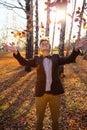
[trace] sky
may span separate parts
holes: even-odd
[[[16,9],[12,10],[8,10],[8,9],[1,5],[0,6],[0,39],[2,36],[3,31],[5,34],[9,33],[11,39],[10,40],[10,41],[13,40],[13,36],[12,38],[11,33],[8,32],[10,32],[9,30],[7,33],[6,28],[10,28],[14,29],[16,28],[20,30],[22,30],[26,28],[26,16],[24,11],[22,10]],[[44,5],[44,1],[46,0],[39,0],[39,22],[43,22],[45,26],[46,24],[46,11],[44,11],[44,8],[47,7],[42,5]],[[57,44],[58,46],[58,39],[57,41],[59,34],[58,36],[59,32],[58,29],[58,25],[56,25],[55,41],[54,41],[56,46]],[[53,32],[53,28],[54,24],[53,22],[49,25],[51,26],[50,33],[50,37],[51,37],[50,39],[52,44]],[[15,0],[0,0],[0,2],[3,1],[5,1],[12,4],[18,5],[17,1]],[[73,36],[76,32],[77,34],[77,25],[78,24],[74,23]],[[68,8],[68,12],[71,13],[72,13],[72,9],[73,9],[71,4],[69,4]],[[78,6],[82,6],[81,5],[83,1],[84,0],[78,0],[77,4],[77,8]],[[55,15],[56,14],[52,14],[51,12],[51,20],[54,21]],[[67,29],[69,25],[70,27],[70,18],[68,18],[67,23]],[[82,32],[84,35],[86,31],[84,30]],[[67,36],[66,34],[66,40],[68,39],[68,35]],[[68,33],[69,31],[68,29],[67,31],[67,35]],[[51,0],[51,2],[53,1],[55,0]],[[23,1],[24,3],[24,0],[20,0]],[[70,0],[72,1],[74,0]]]

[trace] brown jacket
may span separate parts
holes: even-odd
[[[52,77],[51,92],[54,96],[55,95],[63,94],[64,93],[64,89],[59,77],[58,76],[58,67],[61,65],[63,65],[75,62],[76,57],[78,56],[80,52],[78,50],[77,52],[73,50],[73,51],[70,56],[66,57],[59,57],[59,55],[57,54],[52,55],[51,57],[52,61]],[[13,54],[13,55],[18,61],[21,65],[26,66],[37,67],[37,78],[36,82],[35,95],[36,96],[38,97],[43,95],[45,93],[46,79],[45,73],[43,65],[43,56],[37,56],[31,59],[27,60],[22,57],[18,51],[18,54],[17,55]]]

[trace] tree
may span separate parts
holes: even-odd
[[[45,34],[48,38],[49,34],[49,27],[50,15],[50,10],[49,6],[50,0],[48,0],[47,11],[47,17],[46,26],[46,30]]]
[[[60,21],[61,24],[60,37],[59,52],[59,54],[61,57],[64,56],[64,48],[65,34],[66,21],[66,17]],[[59,5],[59,10],[63,10],[65,13],[66,15],[67,4],[67,0],[61,0],[63,1],[59,0],[61,1],[58,0],[57,1]],[[58,72],[61,77],[65,76],[64,75],[63,72],[64,74],[64,67],[62,66],[60,66],[60,68]]]
[[[26,0],[26,12],[27,24],[27,28],[26,41],[26,59],[28,59],[32,57],[33,52],[32,48],[33,49],[32,45],[33,47],[32,38],[32,29],[33,29],[32,25],[33,19],[32,15],[32,11],[31,8],[32,10],[32,5],[31,4],[32,0]],[[31,71],[31,68],[29,67],[25,67],[26,72],[27,71]]]
[[[76,3],[78,1],[75,0],[74,5],[74,7],[71,19],[72,19],[71,22],[71,24],[69,36],[69,40],[67,50],[67,56],[68,54],[68,50],[70,46],[71,38],[73,26],[74,15],[75,15]]]
[[[7,2],[0,2],[0,4],[3,4],[4,6],[9,8],[10,9],[15,9],[13,8],[22,9],[26,14],[26,19],[27,23],[26,28],[26,59],[28,59],[32,57],[33,53],[33,46],[32,42],[33,38],[32,39],[33,35],[33,31],[32,33],[33,28],[33,24],[31,23],[33,23],[32,10],[33,1],[31,0],[25,0],[25,7],[20,0],[17,0],[17,1],[20,6],[18,6],[11,4]],[[27,71],[31,71],[31,68],[29,67],[25,67],[26,72]]]
[[[77,38],[79,41],[81,34],[81,30],[82,22],[84,19],[83,20],[83,15],[86,3],[86,0],[83,0],[82,9],[79,16],[79,29]],[[85,19],[85,21],[86,21],[86,20]]]
[[[35,46],[35,55],[39,54],[38,53],[38,32],[39,28],[38,21],[38,0],[36,0],[36,33]]]
[[[61,27],[60,34],[60,39],[59,50],[59,54],[60,56],[64,56],[64,46],[65,34],[66,20],[66,16],[64,19],[60,20]],[[63,10],[65,13],[66,15],[67,4],[67,0],[57,0],[49,4],[49,7],[54,7],[55,5],[57,11],[57,7],[58,9],[59,10]],[[62,67],[61,65],[59,71],[58,69],[58,74],[61,75],[63,75],[64,69],[63,65]],[[53,35],[53,42],[54,40],[54,34],[55,30],[56,18],[55,18],[54,22]],[[59,11],[59,13],[60,13],[60,12]],[[53,43],[52,42],[52,44],[53,44]]]

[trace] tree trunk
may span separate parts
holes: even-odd
[[[49,25],[48,21],[50,20],[50,9],[48,4],[47,11],[47,18],[46,25],[46,29],[45,36],[47,36],[48,38],[49,34]],[[47,1],[50,2],[50,0]]]
[[[51,51],[52,49],[51,53],[53,54],[53,48],[55,36],[55,32],[56,22],[56,16],[55,16],[53,29],[53,36],[52,43],[52,47]]]
[[[61,20],[61,24],[60,37],[59,51],[60,58],[61,57],[65,56],[64,55],[64,46],[65,34],[66,20],[66,16],[65,18]],[[61,0],[63,1],[60,0],[60,6],[59,9],[62,10],[62,8],[65,12],[66,15],[67,1],[65,0]],[[60,77],[64,77],[64,66],[60,66],[58,73],[60,76]]]
[[[71,35],[72,35],[73,23],[74,17],[76,6],[76,0],[75,0],[74,5],[74,9],[72,14],[72,18],[70,30],[69,37],[69,41],[67,47],[67,54],[68,56],[68,51],[70,47],[71,43],[70,44],[71,40]]]
[[[35,55],[38,55],[38,32],[39,28],[38,23],[38,0],[36,0],[36,34],[35,47]]]
[[[31,5],[30,5],[31,3],[30,2],[32,2],[30,0],[26,0],[27,34],[26,34],[26,59],[28,59],[32,57],[33,54],[33,44],[32,44],[32,31],[31,31],[32,29],[31,28],[32,28],[32,20],[31,20],[32,18],[31,18]],[[31,71],[31,68],[30,67],[25,67],[25,71]],[[31,29],[31,30],[30,29]]]
[[[66,22],[64,22],[62,23],[61,24],[60,37],[59,51],[59,56],[62,57],[64,56],[64,44],[65,36],[65,32]],[[60,66],[58,71],[58,75],[59,74],[61,78],[64,77],[64,66]]]
[[[81,12],[80,17],[79,25],[78,38],[76,39],[80,39],[81,34],[81,30],[82,20],[84,9],[84,5],[85,7],[86,0],[83,0],[83,3]]]

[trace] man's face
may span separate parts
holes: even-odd
[[[50,43],[49,45],[48,41],[42,41],[40,45],[40,49],[43,53],[43,51],[50,52]]]

